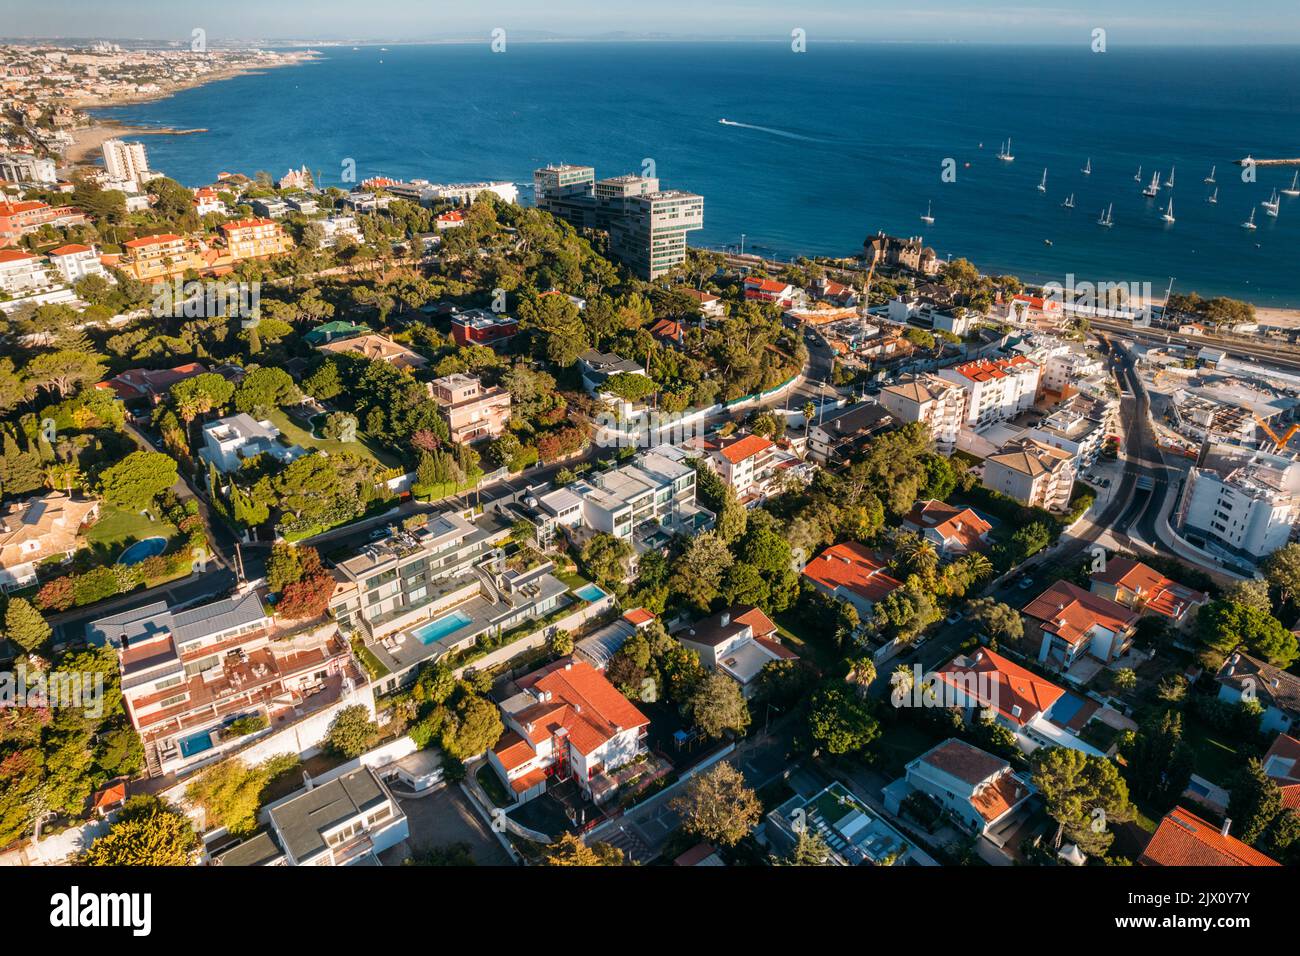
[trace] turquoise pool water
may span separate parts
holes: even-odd
[[[606,596],[606,592],[598,586],[592,583],[588,583],[574,592],[577,596],[588,602],[596,602]]]
[[[415,637],[423,644],[427,645],[442,639],[472,623],[472,618],[463,612],[457,611],[422,626],[413,632]]]
[[[212,737],[212,731],[201,731],[180,739],[177,744],[183,756],[187,758],[211,749],[214,745]]]
[[[117,564],[128,565],[136,565],[151,557],[159,555],[165,551],[167,543],[166,539],[161,537],[150,537],[134,543],[124,550],[117,560]]]

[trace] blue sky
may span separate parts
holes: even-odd
[[[213,39],[432,39],[482,36],[498,25],[520,37],[539,30],[566,36],[598,36],[614,32],[666,35],[686,39],[785,38],[795,26],[807,31],[809,45],[821,40],[885,40],[1087,44],[1095,27],[1106,29],[1109,44],[1177,44],[1300,43],[1300,4],[1295,0],[1250,0],[1229,5],[1221,0],[1092,0],[1088,2],[997,2],[965,0],[724,0],[713,5],[687,0],[372,0],[363,4],[354,0],[225,0],[218,4],[188,0],[129,0],[112,4],[97,0],[0,0],[0,33],[9,36],[92,36],[187,40],[194,27],[203,27]]]

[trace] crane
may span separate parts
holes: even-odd
[[[1263,430],[1279,449],[1285,448],[1289,442],[1300,430],[1300,423],[1295,423],[1290,426],[1280,439],[1277,435],[1264,419],[1255,415],[1255,420],[1260,429]]]

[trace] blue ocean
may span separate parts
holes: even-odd
[[[1113,40],[1105,53],[1062,47],[817,43],[801,54],[780,43],[514,43],[494,54],[488,43],[324,48],[319,60],[190,89],[162,101],[98,111],[130,125],[209,129],[200,135],[146,137],[152,165],[190,186],[211,181],[223,170],[279,174],[306,163],[322,185],[340,184],[345,160],[354,160],[358,179],[379,175],[444,182],[505,179],[528,184],[533,168],[553,161],[593,164],[599,176],[642,171],[649,159],[664,185],[705,195],[705,228],[691,235],[692,244],[744,249],[771,256],[854,254],[870,232],[921,236],[943,257],[968,257],[983,269],[1037,280],[1150,282],[1155,289],[1239,296],[1260,305],[1300,307],[1300,198],[1282,196],[1276,218],[1259,204],[1291,183],[1295,167],[1257,167],[1255,183],[1243,182],[1237,158],[1300,158],[1300,55],[1292,48],[1124,48]],[[1141,191],[1156,171],[1176,184],[1147,199]],[[1113,204],[1113,228],[1097,225],[1101,211]],[[995,158],[1008,138],[1012,163]],[[1256,231],[1240,227],[1254,209]],[[1174,223],[1162,220],[1172,198]],[[931,203],[934,223],[921,222]]]

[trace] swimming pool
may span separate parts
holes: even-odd
[[[414,636],[423,644],[427,645],[442,639],[472,623],[472,618],[468,615],[461,611],[456,611],[422,626],[413,631]]]
[[[187,758],[211,749],[214,745],[212,731],[204,730],[178,740],[178,746],[183,756]]]
[[[117,559],[117,563],[130,566],[138,564],[150,557],[161,555],[165,550],[168,542],[162,537],[151,537],[136,542],[127,547]]]
[[[606,592],[596,585],[589,583],[574,591],[577,596],[588,602],[595,602],[600,600],[606,596]]]
[[[1063,725],[1068,723],[1080,710],[1085,704],[1085,700],[1067,691],[1054,706],[1050,708],[1050,715],[1051,719]]]

